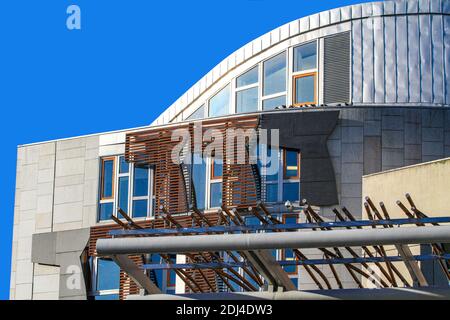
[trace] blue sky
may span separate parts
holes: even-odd
[[[0,225],[0,299],[7,299],[9,295],[10,262],[12,235],[16,156],[16,145],[145,125],[150,123],[166,108],[191,86],[224,58],[249,41],[283,24],[306,15],[333,8],[361,2],[348,0],[313,1],[309,0],[220,0],[209,1],[89,0],[53,1],[39,0],[1,0],[0,5],[0,101],[2,144],[0,191],[0,204],[2,221]],[[69,31],[66,27],[66,9],[71,3],[81,7],[81,29]]]

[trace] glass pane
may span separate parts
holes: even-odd
[[[265,169],[266,177],[266,181],[278,181],[279,165],[278,151],[271,151],[273,150],[269,147],[267,150],[266,171]]]
[[[256,87],[236,92],[236,108],[237,113],[241,113],[257,111],[258,107],[258,88]]]
[[[100,258],[97,261],[97,290],[110,290],[119,289],[120,275],[120,269],[118,265],[114,261],[106,259]]]
[[[293,216],[287,216],[286,218],[285,216],[284,223],[287,224],[296,224],[297,222],[297,217]]]
[[[283,186],[283,201],[298,201],[299,199],[299,183],[284,183]]]
[[[100,204],[99,215],[99,221],[108,220],[112,219],[111,218],[111,215],[113,215],[113,203],[111,202],[109,203],[104,203]]]
[[[307,44],[299,46],[294,48],[294,72],[307,70],[316,68],[316,42],[312,42]]]
[[[119,294],[109,294],[105,295],[98,295],[93,298],[96,300],[119,300]]]
[[[284,52],[280,54],[265,62],[264,63],[264,95],[268,95],[277,93],[282,92],[286,90],[286,58]]]
[[[245,220],[245,224],[249,226],[257,226],[261,224],[261,221],[256,217],[252,216],[250,217],[246,217]]]
[[[263,100],[262,106],[263,110],[272,110],[276,108],[281,106],[286,105],[286,99],[284,95],[282,96]]]
[[[168,272],[168,276],[167,283],[168,281],[167,285],[170,286],[174,286],[176,283],[176,275],[175,271],[171,270],[169,271]]]
[[[200,209],[204,209],[206,205],[205,203],[206,181],[206,164],[203,160],[201,155],[195,153],[193,159],[194,162],[192,172],[193,178],[193,182],[195,193],[197,208]]]
[[[148,205],[148,201],[146,200],[133,200],[133,216],[134,218],[138,218],[147,217]]]
[[[135,167],[134,172],[134,182],[133,189],[134,187],[133,194],[135,196],[147,196],[148,194],[148,175],[149,171],[147,168],[143,168]]]
[[[188,120],[203,119],[205,117],[204,112],[204,105],[203,105],[200,107],[189,116],[186,120]]]
[[[228,114],[229,112],[230,93],[230,89],[228,85],[213,97],[210,99],[209,104],[209,115],[210,117],[214,117]]]
[[[120,208],[126,213],[128,213],[128,187],[129,177],[120,177],[119,180],[119,195],[118,202],[119,208]]]
[[[222,177],[223,173],[223,166],[222,161],[221,159],[216,161],[214,158],[213,171],[213,178],[217,178]]]
[[[295,79],[295,88],[296,86],[295,95],[295,99],[294,104],[310,103],[314,103],[315,101],[314,91],[315,83],[315,77],[311,75],[311,76],[300,77]]]
[[[220,207],[222,203],[222,183],[211,183],[210,194],[211,199],[210,202],[210,207],[214,208],[216,207]]]
[[[120,156],[119,161],[119,173],[128,173],[129,171],[129,164],[125,161],[125,157],[124,156]]]
[[[103,161],[103,167],[102,174],[103,172],[102,184],[103,182],[102,191],[102,198],[111,198],[113,194],[113,189],[114,167],[114,160],[107,160]]]
[[[249,85],[254,84],[258,82],[258,68],[257,66],[237,78],[236,82],[236,86],[237,88]]]
[[[297,177],[298,175],[298,152],[296,151],[289,150],[285,150],[285,177],[288,178]]]
[[[266,202],[278,202],[278,185],[274,183],[272,184],[267,184],[266,187]]]

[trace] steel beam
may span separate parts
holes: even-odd
[[[410,219],[369,220],[353,221],[340,221],[332,222],[310,223],[284,224],[249,225],[245,226],[241,225],[237,226],[220,226],[183,228],[161,229],[151,229],[127,230],[112,230],[108,233],[113,236],[130,235],[163,235],[186,234],[198,234],[216,232],[220,233],[237,232],[244,232],[248,231],[252,232],[261,231],[271,231],[278,230],[282,231],[321,228],[340,228],[359,227],[382,226],[416,224],[425,224],[450,223],[450,217],[438,217],[434,218]]]

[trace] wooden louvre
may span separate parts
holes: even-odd
[[[163,206],[172,214],[186,213],[190,210],[189,203],[189,197],[183,174],[179,164],[172,162],[172,153],[179,143],[179,140],[172,141],[174,131],[180,129],[187,129],[190,136],[190,151],[194,153],[194,144],[199,140],[195,132],[201,132],[203,138],[209,130],[214,129],[216,133],[222,134],[222,142],[213,140],[207,141],[202,140],[202,153],[209,144],[222,144],[223,155],[222,202],[226,207],[246,207],[255,205],[258,197],[257,184],[254,169],[250,166],[247,148],[237,148],[237,142],[248,129],[258,130],[258,116],[242,116],[225,119],[208,120],[163,128],[158,128],[128,133],[126,137],[125,156],[127,162],[134,163],[138,166],[155,166],[155,194],[156,204],[155,209],[157,214],[162,213]],[[232,152],[227,153],[228,147]],[[238,159],[245,159],[238,163]],[[237,129],[237,134],[233,139],[232,135],[236,134]],[[197,129],[201,126],[201,131]]]
[[[201,275],[199,271],[193,270],[186,270],[185,272],[193,278],[198,286],[195,287],[200,292],[214,292],[217,287],[215,280],[215,274],[213,270],[203,270],[203,275]],[[118,224],[109,224],[107,225],[95,226],[90,228],[90,237],[88,247],[89,256],[97,256],[96,247],[96,243],[98,239],[111,238],[108,231],[122,229]],[[120,275],[119,299],[124,300],[128,295],[137,294],[139,293],[139,286],[121,269]],[[167,223],[161,218],[156,218],[153,220],[137,221],[136,224],[144,228],[150,228],[161,229],[175,227],[172,225]],[[179,215],[172,218],[183,227],[192,227],[196,225],[193,221],[191,215]],[[143,263],[142,256],[138,255],[132,255],[128,257],[140,267]],[[210,222],[216,224],[218,220],[217,214],[213,213],[209,213],[204,215]],[[191,292],[190,288],[186,286],[186,292]]]

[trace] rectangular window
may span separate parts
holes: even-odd
[[[254,87],[248,89],[240,90],[236,92],[236,112],[239,113],[244,113],[253,112],[258,110],[258,87]]]
[[[294,88],[293,90],[294,94],[293,101],[295,106],[300,106],[308,104],[316,104],[316,72],[310,73],[302,74],[294,76]]]
[[[205,201],[206,197],[206,188],[207,184],[206,179],[207,178],[206,173],[206,163],[202,157],[202,155],[194,152],[193,159],[192,172],[192,176],[195,193],[196,207],[201,210],[205,209],[206,205]]]
[[[286,96],[284,95],[277,97],[263,100],[262,105],[263,110],[272,110],[278,107],[285,106],[286,106]]]
[[[120,281],[120,269],[118,265],[113,261],[109,259],[103,258],[97,258],[97,272],[96,287],[96,291],[113,290],[118,290]]]
[[[209,100],[209,116],[212,117],[216,117],[224,115],[229,114],[230,102],[230,86],[228,86],[224,88]]]
[[[297,151],[293,150],[285,150],[284,155],[284,178],[287,179],[295,179],[300,177],[299,172],[300,174],[299,167],[299,154]]]
[[[286,53],[284,52],[264,62],[263,67],[264,72],[263,95],[266,96],[286,91]]]
[[[144,218],[148,216],[151,211],[153,197],[154,192],[152,192],[154,184],[150,179],[153,176],[151,168],[141,167],[135,167],[134,164],[127,163],[124,156],[114,156],[101,159],[101,168],[99,206],[98,219],[100,221],[110,220],[112,215],[120,218],[124,218],[117,213],[119,208],[132,218]]]
[[[223,166],[222,161],[213,157],[211,159],[210,189],[210,208],[214,208],[222,206],[222,184]]]
[[[126,213],[128,213],[128,202],[129,196],[128,198],[129,181],[129,177],[125,176],[127,177],[119,177],[119,190],[118,207],[121,209]]]
[[[293,49],[294,55],[294,72],[305,71],[307,70],[316,69],[317,59],[317,46],[316,41],[302,45],[298,46]]]
[[[113,158],[106,158],[102,160],[102,166],[101,170],[102,174],[101,183],[101,199],[110,199],[114,197],[114,179],[115,163],[115,159]]]

